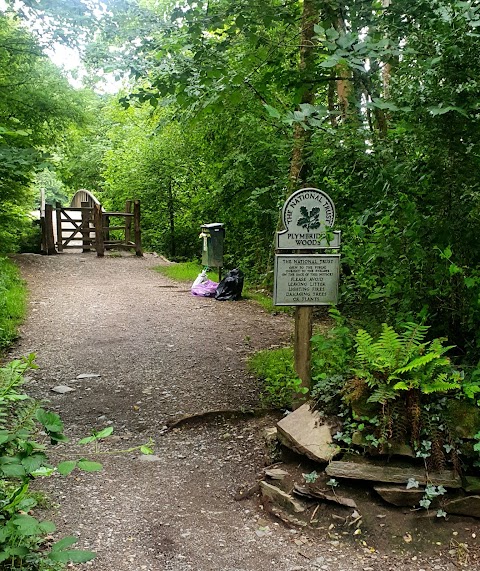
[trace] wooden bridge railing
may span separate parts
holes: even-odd
[[[136,256],[142,256],[140,220],[140,201],[126,201],[125,212],[105,212],[99,202],[87,196],[88,200],[81,200],[81,206],[62,207],[58,202],[55,209],[50,205],[45,205],[45,213],[41,219],[42,233],[42,252],[49,255],[62,252],[66,249],[80,249],[84,252],[88,252],[95,248],[98,257],[103,257],[106,249],[135,249]],[[109,221],[114,217],[123,219],[123,223],[112,226]],[[56,237],[55,241],[53,213],[55,211],[55,223]],[[115,232],[117,238],[111,239],[110,231]],[[118,238],[118,232],[123,232],[122,236]],[[133,241],[132,238],[132,224],[133,226]],[[81,244],[75,243],[81,240]]]

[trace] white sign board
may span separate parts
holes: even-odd
[[[285,229],[277,234],[277,241],[276,248],[294,250],[299,249],[340,248],[340,232],[331,230],[335,220],[335,209],[333,201],[325,192],[314,188],[306,188],[295,192],[288,198],[283,207],[282,216]]]
[[[291,254],[276,254],[275,259],[274,305],[304,305],[309,306],[337,304],[338,290],[340,263],[340,254],[309,255]]]

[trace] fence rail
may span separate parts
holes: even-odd
[[[142,256],[140,220],[140,201],[126,201],[125,212],[105,212],[99,202],[92,195],[85,196],[79,192],[75,196],[73,203],[78,204],[78,198],[88,198],[81,201],[81,206],[62,207],[59,202],[54,209],[52,205],[45,205],[44,214],[41,218],[42,238],[42,253],[49,255],[62,252],[66,249],[80,249],[84,252],[88,252],[94,249],[99,257],[103,257],[106,249],[134,249],[137,256]],[[124,224],[120,223],[110,224],[110,219],[115,218],[124,218]],[[115,232],[115,237],[111,238],[111,232]],[[124,233],[119,238],[118,233]]]

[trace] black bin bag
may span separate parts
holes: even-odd
[[[215,299],[221,301],[236,301],[240,299],[242,294],[244,279],[244,275],[242,271],[238,269],[234,269],[227,273],[224,279],[218,285],[215,295]]]

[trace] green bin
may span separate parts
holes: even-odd
[[[225,231],[223,223],[212,223],[210,224],[205,224],[201,226],[202,231],[199,237],[203,238],[202,259],[202,265],[215,268],[223,268],[223,257],[224,247]]]

